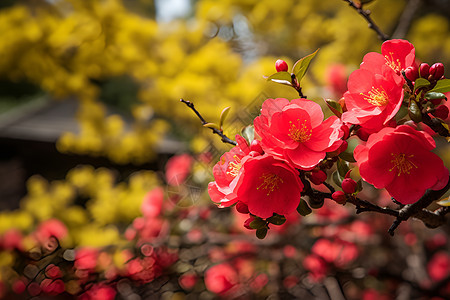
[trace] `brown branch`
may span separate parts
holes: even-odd
[[[213,132],[215,134],[219,135],[221,138],[222,142],[234,145],[236,146],[237,144],[236,142],[228,137],[220,130],[216,128],[210,128]],[[186,104],[197,116],[200,120],[203,126],[204,125],[208,123],[202,116],[195,108],[193,103],[189,101],[182,99],[180,99],[180,102],[182,102]]]
[[[385,41],[390,39],[389,36],[382,32],[382,31],[375,23],[370,16],[370,11],[366,10],[363,9],[363,4],[357,4],[351,0],[343,0],[346,2],[353,8],[363,17],[365,18],[368,23],[369,28],[370,28],[376,32],[380,40]]]

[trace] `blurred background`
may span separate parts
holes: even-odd
[[[274,62],[281,57],[291,66],[298,59],[320,49],[302,85],[307,98],[322,103],[324,98],[338,100],[346,89],[346,77],[358,67],[367,51],[380,51],[381,42],[358,13],[341,0],[287,0],[283,1],[261,0],[157,0],[2,0],[0,4],[0,204],[0,235],[15,229],[24,245],[34,245],[30,240],[48,220],[55,220],[66,229],[59,242],[64,249],[97,247],[112,257],[128,248],[143,255],[137,218],[155,218],[145,214],[143,207],[150,191],[162,189],[166,203],[160,216],[163,227],[145,240],[172,248],[184,259],[173,262],[172,276],[149,294],[167,297],[216,297],[221,292],[196,279],[206,278],[204,271],[218,261],[210,258],[213,245],[226,245],[230,239],[229,234],[242,235],[241,229],[230,229],[234,221],[231,211],[220,212],[212,205],[206,192],[207,182],[213,179],[211,169],[223,152],[231,149],[203,127],[193,113],[179,99],[192,101],[208,122],[217,122],[223,108],[232,106],[224,130],[231,138],[254,119],[264,99],[275,97],[296,98],[296,91],[267,81],[263,77],[275,72]],[[375,0],[365,6],[382,31],[393,38],[406,38],[415,45],[417,59],[430,64],[438,62],[450,67],[450,0]],[[256,285],[247,294],[273,295],[282,290],[292,297],[311,290],[313,286],[302,286],[301,291],[291,292],[311,269],[273,271],[269,261],[259,265],[253,261],[249,265],[259,266],[257,275],[248,275]],[[28,288],[33,280],[39,281],[38,270],[28,276],[22,274],[26,266],[48,267],[48,262],[31,263],[3,245],[0,260],[2,291],[20,281],[25,282],[28,295],[35,296]],[[322,233],[309,227],[300,230],[308,238],[293,245],[296,259],[303,260],[308,253],[298,254],[299,249],[312,247]],[[118,283],[104,274],[108,268],[97,267],[94,283],[106,280],[116,290],[115,297],[146,295],[144,291],[136,292],[136,286],[128,282],[134,292],[126,293],[117,288]],[[66,295],[85,295],[86,284],[63,276]],[[348,289],[336,288],[349,299],[359,299],[368,286],[355,284]],[[405,245],[413,247],[431,235],[425,231],[416,232],[408,227],[405,231],[414,235]],[[113,259],[114,270],[122,270],[130,259]],[[382,227],[375,239],[382,249],[386,228]],[[178,280],[187,274],[196,280],[191,287]],[[359,272],[348,271],[360,279],[366,275],[367,268],[359,265]],[[390,293],[384,284],[376,283],[369,286]],[[169,168],[166,163],[170,157],[182,157]],[[192,250],[194,246],[210,260],[195,256]],[[411,281],[425,276],[424,266]],[[274,236],[275,242],[262,242],[265,248],[280,242]],[[244,240],[259,243],[250,233]],[[117,272],[118,276],[130,278],[130,273]],[[428,260],[415,252],[413,259]],[[383,256],[381,264],[387,265],[388,258]],[[211,231],[220,237],[216,240],[210,236]],[[374,237],[379,229],[373,229],[370,236]],[[345,263],[333,267],[346,269]],[[371,193],[373,200],[382,196]],[[288,244],[277,244],[281,250]],[[393,245],[388,240],[385,250]],[[250,248],[247,254],[256,255]]]

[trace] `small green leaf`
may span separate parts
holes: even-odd
[[[446,99],[446,97],[443,93],[439,92],[427,92],[429,93],[425,94],[425,99],[429,100],[438,99]]]
[[[450,196],[449,198],[442,200],[441,200],[436,203],[442,206],[450,206]]]
[[[356,162],[353,155],[354,149],[359,145],[359,141],[357,138],[351,137],[346,141],[348,142],[348,146],[346,150],[343,152],[339,154],[339,157],[344,160],[348,162]]]
[[[310,208],[305,200],[301,199],[300,198],[300,202],[297,208],[298,213],[303,216],[306,216],[313,212],[311,208]]]
[[[248,144],[248,145],[252,145],[251,144],[254,139],[254,129],[253,125],[251,125],[244,127],[241,131],[241,136],[245,138],[247,140]]]
[[[214,123],[207,123],[202,126],[215,129],[221,130],[220,129],[219,125],[218,125]]]
[[[311,62],[311,61],[315,56],[319,50],[318,48],[315,52],[302,58],[295,63],[293,67],[293,72],[295,75],[299,83],[306,73],[307,70]]]
[[[409,112],[408,113],[410,118],[416,123],[418,123],[422,121],[422,114],[416,101],[410,101],[409,107],[408,108]]]
[[[437,81],[436,86],[429,92],[445,93],[450,91],[450,79],[444,79]]]
[[[256,230],[256,237],[259,239],[264,239],[266,237],[268,230],[268,228],[266,227],[262,228],[260,228]]]
[[[285,223],[286,222],[286,218],[282,215],[275,214],[274,216],[267,218],[267,222],[268,222],[275,225],[281,225]]]
[[[398,122],[404,118],[408,113],[408,111],[407,106],[402,104],[399,109],[395,116],[395,120]]]
[[[258,229],[266,227],[267,222],[261,219],[262,218],[258,218],[256,219],[251,222],[250,222],[249,226],[254,229]]]
[[[221,129],[223,125],[226,118],[229,113],[231,107],[227,107],[225,108],[224,108],[220,116],[219,126]]]
[[[282,72],[278,72],[273,74],[268,77],[267,76],[267,81],[271,81],[282,84],[292,86],[292,78],[290,73],[283,71]]]
[[[414,92],[420,88],[427,86],[431,85],[429,84],[431,83],[427,80],[423,78],[419,78],[415,80],[414,85]]]
[[[344,178],[340,176],[338,171],[337,170],[333,172],[332,175],[333,182],[340,187],[342,186],[342,182]]]
[[[343,112],[341,105],[337,102],[333,100],[329,99],[325,99],[325,101],[327,105],[334,114],[339,118],[340,118]]]
[[[361,192],[363,188],[362,185],[362,181],[361,179],[357,181],[357,186],[355,190],[355,193],[357,193]]]
[[[341,159],[338,159],[337,162],[337,169],[341,177],[345,178],[346,174],[350,171],[350,169],[347,162]]]

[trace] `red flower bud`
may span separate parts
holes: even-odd
[[[312,170],[310,177],[310,181],[314,184],[318,185],[323,183],[327,178],[327,174],[324,171],[320,170]]]
[[[416,66],[411,66],[405,69],[405,75],[410,81],[414,82],[419,76],[418,70]]]
[[[255,218],[251,216],[252,217],[249,217],[246,221],[245,219],[244,226],[244,227],[250,230],[252,230],[254,229],[250,227],[250,223],[255,220]]]
[[[249,213],[248,206],[244,203],[240,201],[238,201],[236,205],[236,210],[240,213],[244,214],[248,214]]]
[[[261,154],[265,153],[264,152],[262,148],[261,143],[259,140],[254,140],[251,142],[250,149],[251,151],[255,151]]]
[[[342,191],[337,191],[332,194],[332,199],[338,203],[341,204],[345,203],[346,199],[346,196],[344,192]]]
[[[420,77],[425,78],[427,79],[429,76],[429,72],[430,66],[426,63],[421,63],[419,67],[419,71]]]
[[[344,136],[341,138],[344,140],[348,139],[348,138],[350,134],[349,128],[348,125],[345,124],[341,126],[341,130],[344,132]]]
[[[283,60],[279,59],[280,60],[277,60],[275,64],[276,70],[277,72],[288,71],[288,67],[287,63]]]
[[[439,105],[442,101],[444,99],[431,99],[427,101],[431,102],[434,106],[435,106]]]
[[[431,75],[435,78],[433,79],[439,80],[444,74],[444,65],[441,63],[436,63],[432,65],[429,70],[430,75]]]
[[[441,105],[437,107],[436,107],[434,111],[432,113],[434,116],[443,120],[447,119],[447,118],[449,114],[449,108],[445,105]]]
[[[349,178],[345,178],[342,183],[342,189],[344,193],[349,194],[353,194],[356,190],[357,184],[353,179]]]

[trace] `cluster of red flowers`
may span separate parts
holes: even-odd
[[[221,207],[236,205],[237,211],[250,215],[245,227],[259,230],[264,224],[255,219],[266,219],[265,226],[282,222],[271,222],[270,218],[290,214],[300,206],[307,178],[316,185],[324,182],[327,178],[326,170],[332,167],[327,161],[337,162],[338,155],[347,149],[349,135],[356,135],[361,139],[353,154],[362,179],[378,188],[385,188],[396,201],[405,204],[413,203],[420,199],[427,189],[438,190],[446,186],[450,174],[439,157],[430,151],[436,146],[430,134],[425,131],[419,131],[415,123],[420,123],[423,113],[428,118],[437,118],[438,122],[447,118],[445,105],[440,105],[444,98],[443,94],[433,93],[430,100],[429,94],[443,77],[443,65],[416,64],[414,45],[404,40],[390,40],[382,44],[381,54],[373,52],[366,55],[360,67],[350,75],[343,98],[341,112],[324,120],[324,115],[320,105],[305,98],[290,100],[280,98],[267,100],[263,103],[260,115],[253,120],[255,139],[247,142],[242,136],[236,136],[237,146],[224,154],[213,169],[215,181],[210,183],[208,188],[211,199]],[[347,173],[341,185],[342,190],[332,195],[338,203],[344,203],[347,196],[357,192],[357,184]],[[276,66],[277,72],[287,72],[288,66],[278,60]],[[399,115],[402,106],[409,110],[410,122]]]

